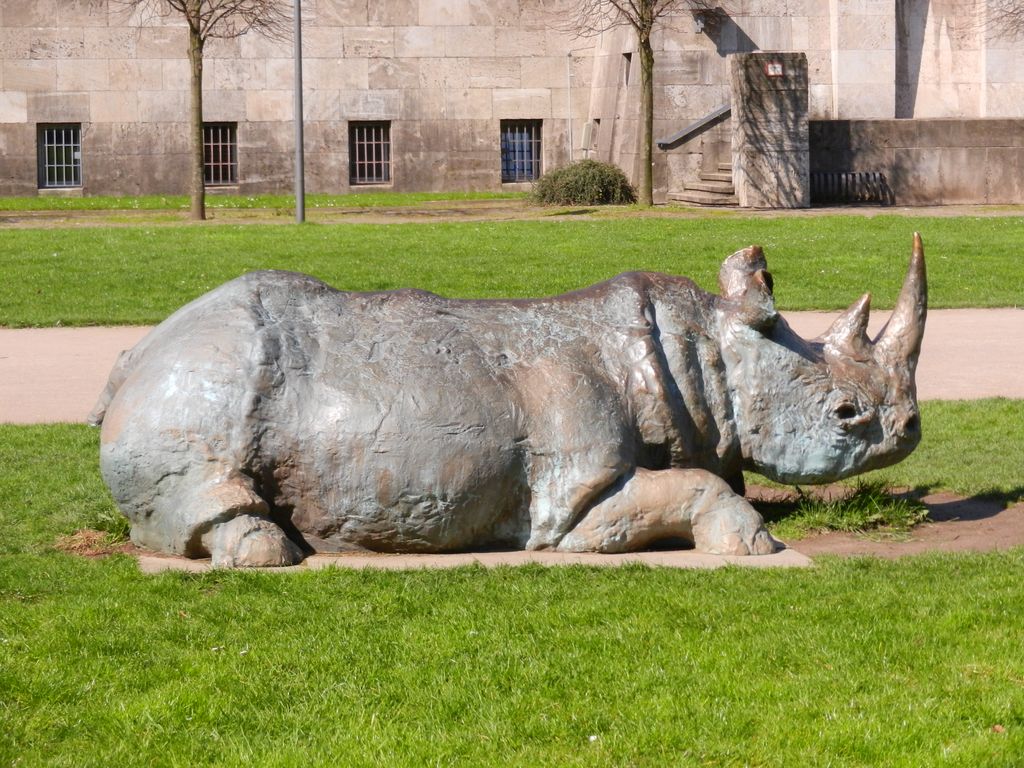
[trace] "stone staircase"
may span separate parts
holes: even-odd
[[[699,181],[690,182],[685,185],[683,190],[679,192],[668,192],[667,200],[703,206],[738,206],[738,201],[732,179],[732,168],[730,163],[720,163],[715,172],[702,172]]]

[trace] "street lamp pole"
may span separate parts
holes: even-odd
[[[567,86],[566,91],[567,95],[568,137],[568,162],[571,164],[573,160],[573,139],[572,116],[572,81],[571,77],[572,57],[572,51],[567,52],[566,69],[566,80]]]
[[[294,0],[294,112],[295,134],[295,208],[296,222],[301,223],[305,221],[304,160],[304,133],[303,98],[301,23],[301,0]]]

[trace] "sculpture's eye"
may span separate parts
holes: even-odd
[[[859,413],[857,408],[853,403],[845,402],[835,408],[834,413],[837,418],[844,421],[853,419],[857,417]]]

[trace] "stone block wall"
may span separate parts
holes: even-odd
[[[572,120],[573,160],[586,155],[615,162],[636,178],[639,153],[639,64],[633,32],[621,27],[597,38],[577,38],[560,27],[564,15],[556,4],[534,0],[304,0],[304,60],[308,190],[337,192],[348,190],[347,120],[391,120],[394,189],[500,189],[498,125],[502,119],[543,119],[545,168],[552,168],[569,160],[569,116]],[[30,0],[0,11],[0,143],[18,150],[0,157],[0,193],[31,194],[35,189],[35,125],[42,122],[82,122],[85,192],[182,192],[187,181],[187,156],[181,139],[186,129],[188,72],[185,57],[185,30],[175,18],[128,17],[106,1]],[[729,97],[725,56],[733,51],[805,46],[824,73],[829,55],[827,1],[751,0],[699,33],[688,14],[670,20],[656,35],[656,136],[671,132],[722,104]],[[210,42],[206,57],[205,120],[238,122],[240,192],[246,193],[291,187],[292,60],[290,46],[251,34],[237,40]],[[722,130],[656,158],[656,197],[728,154],[726,133]],[[633,56],[631,78],[625,80],[625,53]],[[581,144],[588,121],[592,147]]]
[[[502,119],[542,120],[543,168],[553,168],[568,160],[567,121],[571,107],[579,132],[586,120],[592,65],[592,42],[568,59],[567,52],[580,42],[556,29],[546,4],[533,0],[303,0],[303,37],[307,191],[349,192],[348,121],[391,121],[392,180],[388,190],[501,189],[499,127]],[[39,123],[81,123],[84,193],[183,193],[187,187],[188,66],[186,29],[175,16],[129,15],[109,1],[27,0],[0,7],[0,194],[34,194],[37,187],[36,128]],[[288,190],[292,184],[293,122],[293,65],[291,43],[274,41],[251,33],[239,39],[208,42],[204,70],[204,119],[208,122],[237,122],[239,192]]]
[[[307,189],[312,192],[348,192],[348,121],[385,120],[392,123],[393,190],[501,189],[499,127],[502,119],[543,120],[543,165],[546,170],[587,155],[618,164],[635,179],[639,176],[639,57],[633,30],[622,26],[591,38],[574,36],[563,24],[573,0],[303,0]],[[703,20],[700,30],[687,10],[666,19],[655,35],[655,138],[665,138],[729,100],[729,54],[784,50],[804,52],[808,64],[808,114],[814,119],[917,117],[1024,116],[1024,40],[1004,36],[981,22],[999,0],[896,0],[742,0]],[[36,126],[40,123],[82,123],[83,188],[86,193],[172,193],[186,190],[188,82],[184,26],[175,18],[128,14],[112,0],[11,0],[0,3],[0,195],[36,193]],[[206,59],[205,120],[238,123],[239,192],[290,190],[292,181],[292,53],[290,45],[251,34],[235,40],[209,42]],[[724,124],[668,151],[655,150],[655,200],[730,157],[729,126]]]
[[[850,117],[879,118],[893,116],[895,100],[896,44],[896,22],[892,0],[836,0],[833,5],[834,11],[831,15],[833,103],[830,113],[837,117]]]
[[[922,120],[832,121],[812,121],[810,125],[810,171],[858,171],[883,173],[897,205],[984,204],[1012,204],[1024,201],[1024,119],[926,119]]]

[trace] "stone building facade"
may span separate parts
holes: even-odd
[[[585,156],[615,162],[636,178],[640,74],[635,39],[628,27],[582,39],[562,27],[567,0],[302,0],[307,191],[332,193],[382,188],[406,191],[519,189],[533,175]],[[991,23],[993,0],[723,0],[722,9],[697,16],[683,10],[659,30],[656,40],[655,135],[665,137],[730,101],[727,55],[756,50],[798,51],[807,54],[810,119],[1022,118],[1024,110],[1024,43]],[[187,187],[188,72],[185,28],[177,18],[132,15],[114,0],[0,0],[0,194],[30,195],[48,189],[99,194],[182,193]],[[210,181],[245,194],[291,188],[293,142],[293,66],[291,45],[252,34],[207,45],[204,120],[209,123]],[[655,152],[656,200],[727,153],[730,126],[726,121],[667,151]]]

